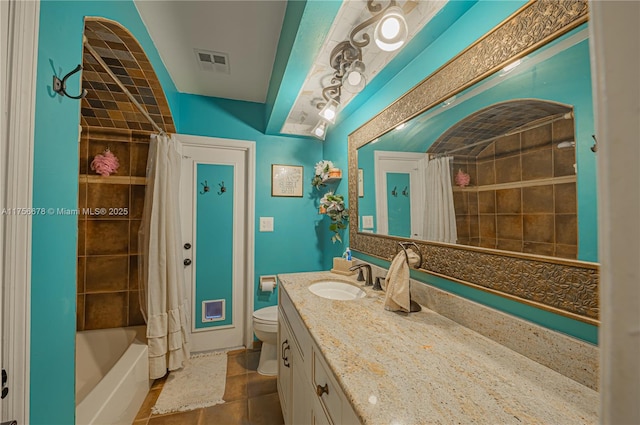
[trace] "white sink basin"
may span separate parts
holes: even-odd
[[[364,297],[366,294],[363,290],[349,283],[333,280],[325,280],[311,284],[308,289],[314,294],[321,297],[333,300],[351,300]]]

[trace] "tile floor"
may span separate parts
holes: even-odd
[[[191,411],[160,415],[152,415],[151,410],[160,394],[166,378],[162,378],[155,381],[136,418],[133,425],[268,425],[280,425],[284,423],[276,387],[276,376],[268,377],[256,373],[260,352],[259,350],[236,350],[228,353],[226,386],[223,398],[226,403]]]

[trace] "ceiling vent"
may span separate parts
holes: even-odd
[[[230,71],[228,54],[219,52],[209,51],[197,49],[194,49],[196,56],[198,62],[201,70],[212,72],[230,74]]]

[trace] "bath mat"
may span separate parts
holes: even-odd
[[[227,351],[193,355],[185,366],[181,369],[170,372],[155,405],[152,409],[152,414],[161,414],[186,411],[197,409],[224,403],[223,397],[225,389],[227,365]]]

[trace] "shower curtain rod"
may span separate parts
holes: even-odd
[[[131,101],[139,110],[157,131],[161,134],[166,134],[166,132],[153,120],[145,109],[135,98],[124,85],[119,79],[110,69],[101,57],[88,42],[85,37],[84,46],[120,88],[128,97]]]
[[[477,142],[457,148],[451,150],[446,152],[431,154],[434,159],[439,157],[446,156],[454,152],[471,148],[481,144],[487,143],[503,137],[541,127],[560,120],[564,119],[568,119],[574,117],[572,112],[550,115],[548,119],[530,126],[523,126],[508,132],[504,134],[492,137],[487,139],[481,140]]]

